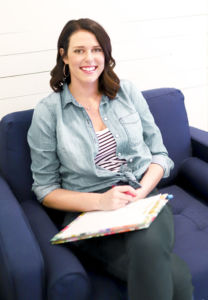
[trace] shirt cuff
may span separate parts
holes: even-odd
[[[54,185],[46,186],[37,186],[33,185],[32,189],[36,196],[38,201],[41,203],[42,203],[46,195],[53,191],[54,190],[60,188],[60,185],[58,184],[52,184]]]
[[[152,158],[152,163],[158,164],[163,168],[164,172],[163,178],[165,178],[169,176],[170,174],[171,169],[173,169],[174,165],[173,161],[167,156],[165,155],[153,155]]]

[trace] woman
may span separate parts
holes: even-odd
[[[113,70],[115,62],[111,55],[111,46],[110,39],[104,29],[97,23],[89,19],[70,20],[62,30],[58,43],[57,64],[51,73],[52,77],[50,83],[54,92],[38,104],[35,110],[32,123],[28,133],[28,140],[31,150],[33,179],[34,177],[33,189],[39,201],[45,206],[67,212],[63,226],[70,221],[80,212],[98,210],[113,210],[124,206],[131,202],[156,193],[156,186],[162,177],[167,177],[173,165],[162,142],[162,138],[145,101],[140,92],[129,81],[120,81]],[[173,226],[172,215],[167,205],[148,229],[72,243],[74,247],[91,256],[100,266],[113,275],[128,282],[128,289],[129,299],[162,300],[178,299],[183,300],[191,300],[192,289],[190,276],[185,264],[172,254],[173,242]]]

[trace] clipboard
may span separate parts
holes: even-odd
[[[154,196],[149,197],[132,202],[125,206],[116,210],[104,211],[92,211],[81,214],[74,220],[58,233],[50,240],[52,244],[59,244],[97,237],[121,233],[124,232],[143,229],[148,228],[155,219],[171,197],[169,197],[173,195],[163,194],[159,194]]]

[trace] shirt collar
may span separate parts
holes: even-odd
[[[63,86],[63,90],[61,92],[61,96],[63,108],[65,108],[67,104],[72,103],[77,106],[79,106],[79,104],[72,95],[69,89],[67,84],[65,83]]]
[[[76,101],[76,100],[71,93],[69,89],[67,84],[66,83],[63,85],[63,89],[61,93],[61,96],[63,108],[65,108],[67,104],[72,103],[77,106],[80,107],[82,106]],[[102,97],[101,104],[102,105],[108,102],[109,102],[109,98],[107,96],[103,95]],[[118,96],[114,97],[117,98],[117,97]]]

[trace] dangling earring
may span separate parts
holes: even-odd
[[[69,69],[69,68],[68,64],[64,64],[63,70],[64,80],[68,77],[70,76]],[[68,70],[67,71],[67,69],[68,69]]]

